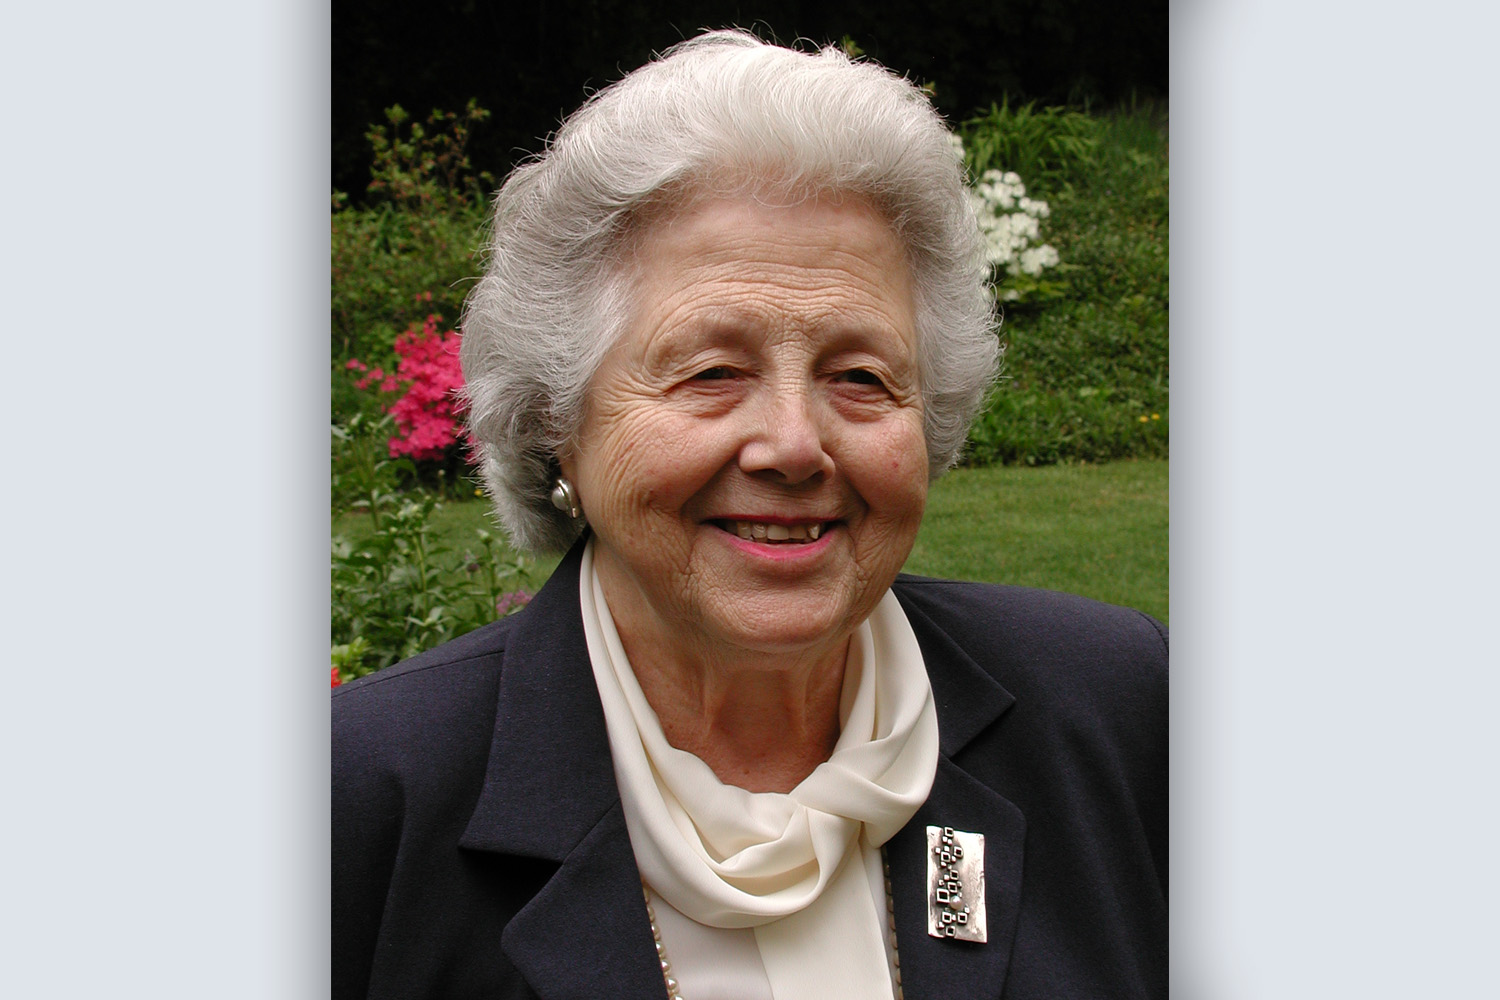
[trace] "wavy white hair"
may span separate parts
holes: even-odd
[[[560,451],[582,424],[588,387],[607,350],[623,332],[629,306],[624,261],[642,227],[703,197],[742,194],[777,198],[862,197],[880,211],[906,250],[913,278],[930,477],[936,478],[956,460],[971,420],[997,370],[999,354],[981,239],[948,131],[920,88],[874,64],[854,62],[835,47],[809,54],[772,45],[740,30],[712,31],[681,43],[592,97],[563,123],[543,154],[513,170],[496,197],[487,268],[466,303],[461,354],[471,429],[479,444],[483,474],[499,517],[518,549],[559,550],[571,544],[581,527],[548,501]]]

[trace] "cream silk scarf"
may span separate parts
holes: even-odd
[[[756,793],[722,783],[701,758],[670,746],[629,665],[594,568],[592,541],[588,542],[581,567],[580,596],[591,663],[603,705],[616,775],[633,850],[642,876],[656,894],[699,924],[720,928],[753,928],[775,1000],[822,1000],[831,994],[864,997],[891,996],[892,989],[883,938],[886,924],[884,901],[875,899],[861,857],[861,839],[879,848],[909,820],[931,791],[938,755],[938,731],[932,692],[918,644],[897,599],[889,592],[851,638],[841,710],[842,728],[833,755],[789,793]]]

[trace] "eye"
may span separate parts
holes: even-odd
[[[838,375],[836,380],[848,383],[878,387],[884,387],[884,382],[876,374],[866,369],[852,369]]]
[[[695,381],[711,381],[729,379],[735,377],[736,372],[732,367],[720,365],[708,368],[696,374],[691,378]]]

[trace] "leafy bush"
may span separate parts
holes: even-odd
[[[1007,378],[1001,382],[971,430],[967,464],[1050,464],[1062,461],[1101,461],[1130,457],[1165,457],[1168,453],[1168,388],[1165,361],[1167,335],[1165,310],[1146,316],[1144,308],[1127,303],[1102,304],[1071,302],[1052,304],[1042,315],[1007,329]]]
[[[1005,376],[970,433],[966,464],[1035,464],[1165,456],[1168,452],[1168,174],[1165,136],[1152,108],[1134,108],[1098,118],[1054,109],[1053,123],[1084,117],[1091,125],[1088,155],[1054,163],[1047,236],[1063,262],[1049,274],[1049,294],[1024,296],[1006,306],[1001,335],[1006,344]],[[1027,141],[1038,142],[1045,133],[1034,120]],[[985,127],[999,130],[1010,118],[991,116]],[[1003,134],[990,147],[1006,148]],[[1084,127],[1075,123],[1067,127],[1080,134]]]
[[[370,514],[378,523],[381,511],[390,506],[398,496],[403,479],[415,479],[417,469],[408,457],[393,458],[389,454],[388,441],[394,433],[393,417],[381,412],[378,405],[331,425],[332,443],[331,498],[334,511],[362,511]],[[369,394],[368,399],[375,399],[374,394]]]
[[[399,104],[385,110],[390,131],[383,125],[373,125],[365,135],[373,150],[371,180],[366,190],[371,203],[387,202],[412,213],[484,202],[485,185],[493,186],[494,178],[488,171],[475,172],[466,151],[473,128],[488,119],[491,112],[478,107],[476,99],[470,99],[463,114],[433,110],[424,124],[413,122]],[[408,126],[403,137],[402,125]]]
[[[477,268],[474,259],[484,221],[484,210],[476,205],[423,215],[383,207],[366,210],[345,209],[332,215],[331,355],[335,360],[356,356],[375,358],[390,356],[398,333],[430,312],[457,317]]]
[[[353,356],[382,359],[391,353],[398,333],[430,312],[458,317],[469,285],[478,268],[474,261],[486,215],[485,191],[495,182],[490,173],[474,170],[466,152],[472,130],[490,115],[471,100],[463,113],[433,111],[423,123],[413,122],[399,105],[386,110],[387,124],[372,126],[367,135],[372,151],[371,179],[362,207],[352,207],[346,194],[334,192],[331,222],[331,290],[332,356],[335,361]],[[349,399],[334,394],[335,414],[347,416]]]
[[[486,530],[475,531],[472,544],[460,550],[435,538],[431,518],[443,506],[435,493],[413,485],[418,470],[410,455],[423,450],[415,437],[400,436],[396,415],[382,411],[382,397],[389,401],[401,387],[401,377],[376,369],[359,370],[358,363],[350,372],[364,399],[362,411],[331,427],[333,442],[332,490],[335,510],[359,512],[368,516],[368,527],[335,534],[332,540],[332,669],[335,684],[379,669],[519,609],[531,598],[531,561],[513,553]],[[400,399],[411,398],[411,386],[421,384],[420,372]],[[432,327],[423,334],[443,343]]]
[[[976,177],[989,170],[1012,171],[1026,178],[1037,192],[1053,195],[1066,190],[1073,184],[1090,176],[1096,166],[1101,128],[1099,121],[1085,113],[1060,107],[1036,108],[1034,101],[1012,109],[1008,98],[998,105],[992,105],[989,112],[965,121],[960,129],[967,150],[970,169]]]
[[[371,506],[372,532],[360,540],[337,534],[332,540],[331,664],[340,680],[348,680],[382,668],[521,609],[530,599],[527,558],[507,554],[488,531],[476,531],[475,546],[462,552],[455,566],[452,549],[434,541],[429,520],[441,504],[433,495],[417,489],[403,494],[379,493]]]

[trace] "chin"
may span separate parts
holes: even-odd
[[[787,594],[768,599],[750,599],[742,603],[731,613],[707,612],[705,620],[717,619],[717,631],[730,644],[755,652],[788,655],[822,651],[846,639],[869,611],[862,613],[840,601],[829,601],[829,606],[819,607],[816,598],[798,594]]]

